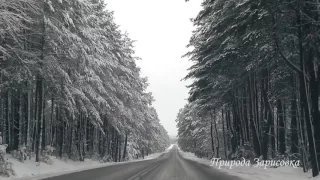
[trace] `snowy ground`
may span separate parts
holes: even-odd
[[[102,164],[97,161],[86,159],[85,162],[77,162],[69,160],[65,161],[58,159],[55,157],[50,157],[53,161],[53,165],[49,165],[44,163],[38,164],[33,160],[22,163],[8,155],[9,162],[13,163],[13,168],[17,176],[8,178],[0,177],[0,180],[17,180],[40,179],[42,178],[56,176],[73,172],[83,171],[84,170],[113,165],[118,163],[106,163]],[[238,166],[231,169],[227,167],[223,167],[219,170],[229,174],[237,176],[242,178],[246,180],[278,180],[282,179],[299,180],[320,180],[320,177],[312,178],[311,175],[311,170],[307,173],[303,173],[301,168],[296,168],[289,167],[269,168],[265,169],[262,167],[256,167]],[[209,166],[212,164],[210,160],[198,158],[193,153],[185,152],[181,151],[178,146],[179,151],[185,158],[190,159]],[[145,159],[139,159],[133,161],[139,161],[153,159],[158,157],[163,153],[155,153],[145,157]],[[165,152],[169,152],[175,144],[167,148]],[[217,169],[219,167],[211,167]],[[119,162],[122,163],[129,163],[127,162]]]
[[[134,161],[140,161],[154,159],[160,156],[163,153],[154,153],[156,154],[151,154],[147,156],[143,159],[131,160],[133,161],[119,162],[101,163],[98,161],[94,161],[89,159],[85,159],[85,162],[74,161],[70,160],[65,161],[57,158],[51,155],[51,159],[53,162],[52,166],[45,163],[40,163],[40,165],[34,161],[36,159],[29,160],[22,163],[16,159],[7,154],[8,161],[12,163],[13,170],[14,170],[16,175],[13,177],[1,177],[0,175],[0,180],[25,180],[32,179],[32,180],[50,177],[56,176],[69,173],[75,172],[102,167],[123,163],[126,163]]]
[[[286,167],[270,168],[264,169],[264,167],[242,166],[243,167],[239,166],[236,167],[232,167],[232,169],[229,169],[229,167],[221,167],[220,171],[226,172],[226,173],[240,177],[243,179],[248,180],[281,180],[285,179],[296,180],[320,180],[320,176],[313,178],[312,177],[311,170],[304,174],[301,168]],[[185,152],[184,152],[179,149],[179,151],[184,158],[190,159],[209,166],[212,164],[210,160],[198,158],[193,153]],[[218,169],[218,167],[211,167],[214,168]]]
[[[166,150],[166,152],[170,151],[174,145],[175,144],[171,144]]]

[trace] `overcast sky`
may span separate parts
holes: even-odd
[[[191,0],[189,3],[184,0],[105,0],[108,9],[114,11],[115,19],[116,23],[120,25],[121,30],[128,32],[131,39],[136,40],[135,47],[136,55],[143,59],[136,63],[141,67],[142,76],[147,76],[150,84],[148,91],[151,91],[155,99],[154,106],[157,111],[162,124],[171,136],[177,135],[176,125],[175,121],[178,111],[186,104],[188,95],[188,90],[185,86],[191,82],[180,81],[187,73],[187,69],[192,64],[186,59],[180,58],[188,51],[186,47],[192,34],[193,26],[189,18],[194,18],[200,10],[201,0]]]

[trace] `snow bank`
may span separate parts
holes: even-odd
[[[147,156],[143,159],[139,159],[123,162],[115,162],[101,163],[98,161],[94,161],[90,159],[87,159],[83,162],[69,160],[65,161],[57,158],[53,156],[50,157],[54,164],[50,165],[43,163],[36,163],[34,157],[32,160],[28,160],[23,163],[16,159],[11,157],[11,155],[7,155],[8,162],[12,162],[12,167],[15,172],[16,176],[12,177],[1,177],[0,175],[0,180],[26,180],[30,179],[30,180],[46,178],[70,173],[83,171],[85,170],[108,166],[117,164],[121,164],[139,161],[149,160],[154,159],[159,157],[163,153],[155,153]]]
[[[144,160],[147,160],[154,159],[158,158],[161,154],[164,154],[162,153],[164,152],[160,153],[149,154],[147,157],[146,155],[144,159],[141,159],[137,161]],[[136,161],[138,160],[134,160]]]
[[[101,164],[100,162],[87,159],[86,158],[84,162],[78,162],[70,160],[65,161],[52,156],[50,157],[54,164],[50,165],[49,165],[45,163],[36,163],[34,157],[32,160],[28,160],[23,163],[16,159],[11,157],[8,154],[8,161],[12,163],[13,170],[14,170],[16,175],[17,176],[8,178],[6,177],[0,177],[1,180],[4,179],[6,180],[11,179],[26,179],[36,175],[48,175],[54,173],[58,173],[55,175],[65,174],[63,173],[70,172],[75,172],[88,169],[115,164],[113,163],[109,163]]]
[[[237,176],[243,179],[248,180],[281,180],[285,179],[296,180],[320,180],[320,176],[313,178],[312,179],[312,174],[311,170],[304,174],[301,168],[286,167],[270,168],[264,169],[264,167],[258,167],[238,166],[236,167],[232,167],[232,169],[229,169],[229,167],[222,167],[219,170],[227,173],[231,175]],[[193,153],[185,152],[184,152],[179,149],[179,152],[184,158],[192,160],[209,166],[212,164],[210,160],[196,157]],[[211,167],[214,168],[218,169],[218,167]]]
[[[240,177],[244,179],[253,180],[271,180],[269,179],[276,180],[288,179],[293,180],[320,180],[320,176],[313,178],[312,177],[311,171],[304,173],[303,172],[301,168],[286,167],[270,168],[265,169],[262,167],[243,167],[239,166],[237,167],[233,167],[232,169],[226,168],[221,168],[220,170],[230,174],[233,175]]]
[[[183,151],[179,149],[179,152],[184,158],[192,160],[200,163],[205,164],[209,166],[211,165],[211,161],[210,160],[196,157],[194,153],[186,152]]]
[[[170,151],[173,147],[175,144],[171,144],[166,150],[166,151]]]

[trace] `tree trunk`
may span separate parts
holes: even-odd
[[[216,138],[217,142],[216,153],[216,158],[219,158],[219,152],[220,148],[219,137],[217,127],[216,113],[214,109],[214,113],[213,116],[214,116],[213,120],[215,124],[214,125]]]
[[[249,118],[250,116],[250,122],[252,131],[253,145],[256,157],[261,155],[260,151],[261,153],[260,142],[259,144],[258,128],[256,122],[254,119],[254,110],[255,112],[253,105],[254,100],[253,96],[252,85],[251,79],[249,76],[249,87],[248,85],[249,93],[249,105],[250,113]]]
[[[225,120],[224,115],[224,111],[222,107],[221,113],[222,117],[221,118],[222,124],[223,136],[224,148],[225,158],[227,159],[228,158],[227,155],[227,148],[226,141],[225,126],[225,121],[224,123]]]
[[[309,144],[309,151],[311,159],[313,177],[319,175],[319,167],[317,161],[316,149],[314,140],[313,131],[310,114],[310,110],[308,98],[307,83],[305,78],[306,74],[304,58],[309,59],[307,56],[311,54],[310,50],[304,49],[303,44],[302,28],[301,15],[300,3],[298,3],[298,8],[296,13],[297,15],[297,22],[298,32],[299,46],[300,68],[302,72],[300,72],[300,104],[302,109],[303,107],[305,114],[305,121],[307,128],[307,132]]]
[[[291,153],[294,153],[292,154],[298,153],[298,148],[299,144],[298,140],[299,140],[298,134],[297,117],[297,110],[296,97],[296,93],[294,92],[292,93],[291,108]],[[294,78],[293,74],[292,76],[292,83],[293,87],[295,87]]]
[[[19,122],[19,137],[18,139],[19,141],[18,144],[20,148],[23,144],[23,118],[24,117],[23,114],[23,98],[22,89],[20,89],[19,92],[19,118],[18,116]]]
[[[264,123],[263,138],[263,146],[262,151],[263,159],[266,160],[268,159],[268,141],[270,136],[269,134],[271,129],[272,121],[273,121],[271,105],[270,106],[269,100],[267,96],[267,94],[269,90],[269,80],[267,70],[264,70],[264,76],[266,79],[265,81],[263,78],[262,83],[262,94],[264,103],[264,107],[266,112],[266,123]]]
[[[59,120],[60,124],[59,122],[59,157],[62,158],[64,149],[64,134],[65,136],[64,129],[64,122],[61,116],[61,108],[58,108],[57,111],[57,116]]]
[[[210,125],[210,129],[211,143],[211,147],[213,155],[214,157],[215,151],[214,139],[213,130],[213,116],[211,112],[210,111],[211,118]]]
[[[31,100],[32,102],[31,95],[31,84],[29,83],[27,83],[27,111],[26,109],[27,116],[26,135],[26,144],[28,147],[29,149],[31,146],[30,132],[31,124],[31,115],[32,111],[31,110]]]
[[[279,132],[279,153],[282,154],[282,155],[286,153],[286,148],[285,137],[285,133],[284,116],[284,112],[283,108],[282,101],[278,99],[277,102],[277,108],[278,112],[277,112],[279,116],[279,126],[278,124]]]
[[[124,143],[124,149],[122,159],[125,160],[126,156],[127,142],[128,134],[126,131],[125,138],[125,143],[124,141],[125,145]]]
[[[118,162],[118,136],[116,133],[115,137],[114,150],[114,158],[115,162]]]
[[[41,130],[42,129],[41,133],[42,133],[41,143],[41,147],[43,147],[40,149],[44,150],[46,145],[46,129],[47,125],[46,121],[45,112],[46,102],[45,104],[44,90],[42,90],[43,92],[43,99],[42,103],[43,105],[42,110],[43,108],[42,113],[42,126]]]
[[[12,146],[11,145],[11,116],[12,118],[11,111],[11,92],[12,91],[8,90],[7,99],[7,135],[8,133],[7,140],[8,146],[7,150],[10,151],[11,151]]]
[[[38,109],[37,122],[38,120],[37,128],[37,132],[36,149],[36,162],[40,162],[40,153],[42,137],[42,131],[43,125],[42,127],[43,117],[43,101],[44,103],[43,94],[43,81],[41,77],[39,76],[38,75],[37,82],[37,87],[35,87],[39,90],[37,90],[38,94]]]
[[[50,119],[49,134],[48,132],[49,137],[48,139],[51,147],[52,145],[53,147],[54,133],[54,129],[55,125],[54,121],[53,117],[54,119],[54,99],[52,95],[51,102],[51,114]]]
[[[4,136],[5,132],[4,134],[5,130],[5,122],[4,113],[5,115],[4,110],[4,98],[3,98],[4,96],[2,94],[3,92],[1,88],[0,89],[0,119],[1,127],[0,132],[1,130],[0,137],[2,140],[2,142],[0,143],[4,144],[5,140],[4,140],[5,138]],[[0,69],[0,84],[2,84],[2,73]]]

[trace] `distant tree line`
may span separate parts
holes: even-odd
[[[315,0],[265,0],[261,1],[241,0],[203,0],[202,9],[193,21],[195,28],[188,46],[192,48],[185,56],[194,62],[185,79],[191,79],[189,103],[179,112],[177,119],[179,142],[181,149],[194,152],[200,156],[221,156],[228,159],[247,156],[250,151],[255,156],[264,159],[276,159],[287,158],[301,160],[305,172],[311,167],[314,176],[319,175],[320,149],[319,80],[320,36],[319,32],[320,22],[320,2]]]

